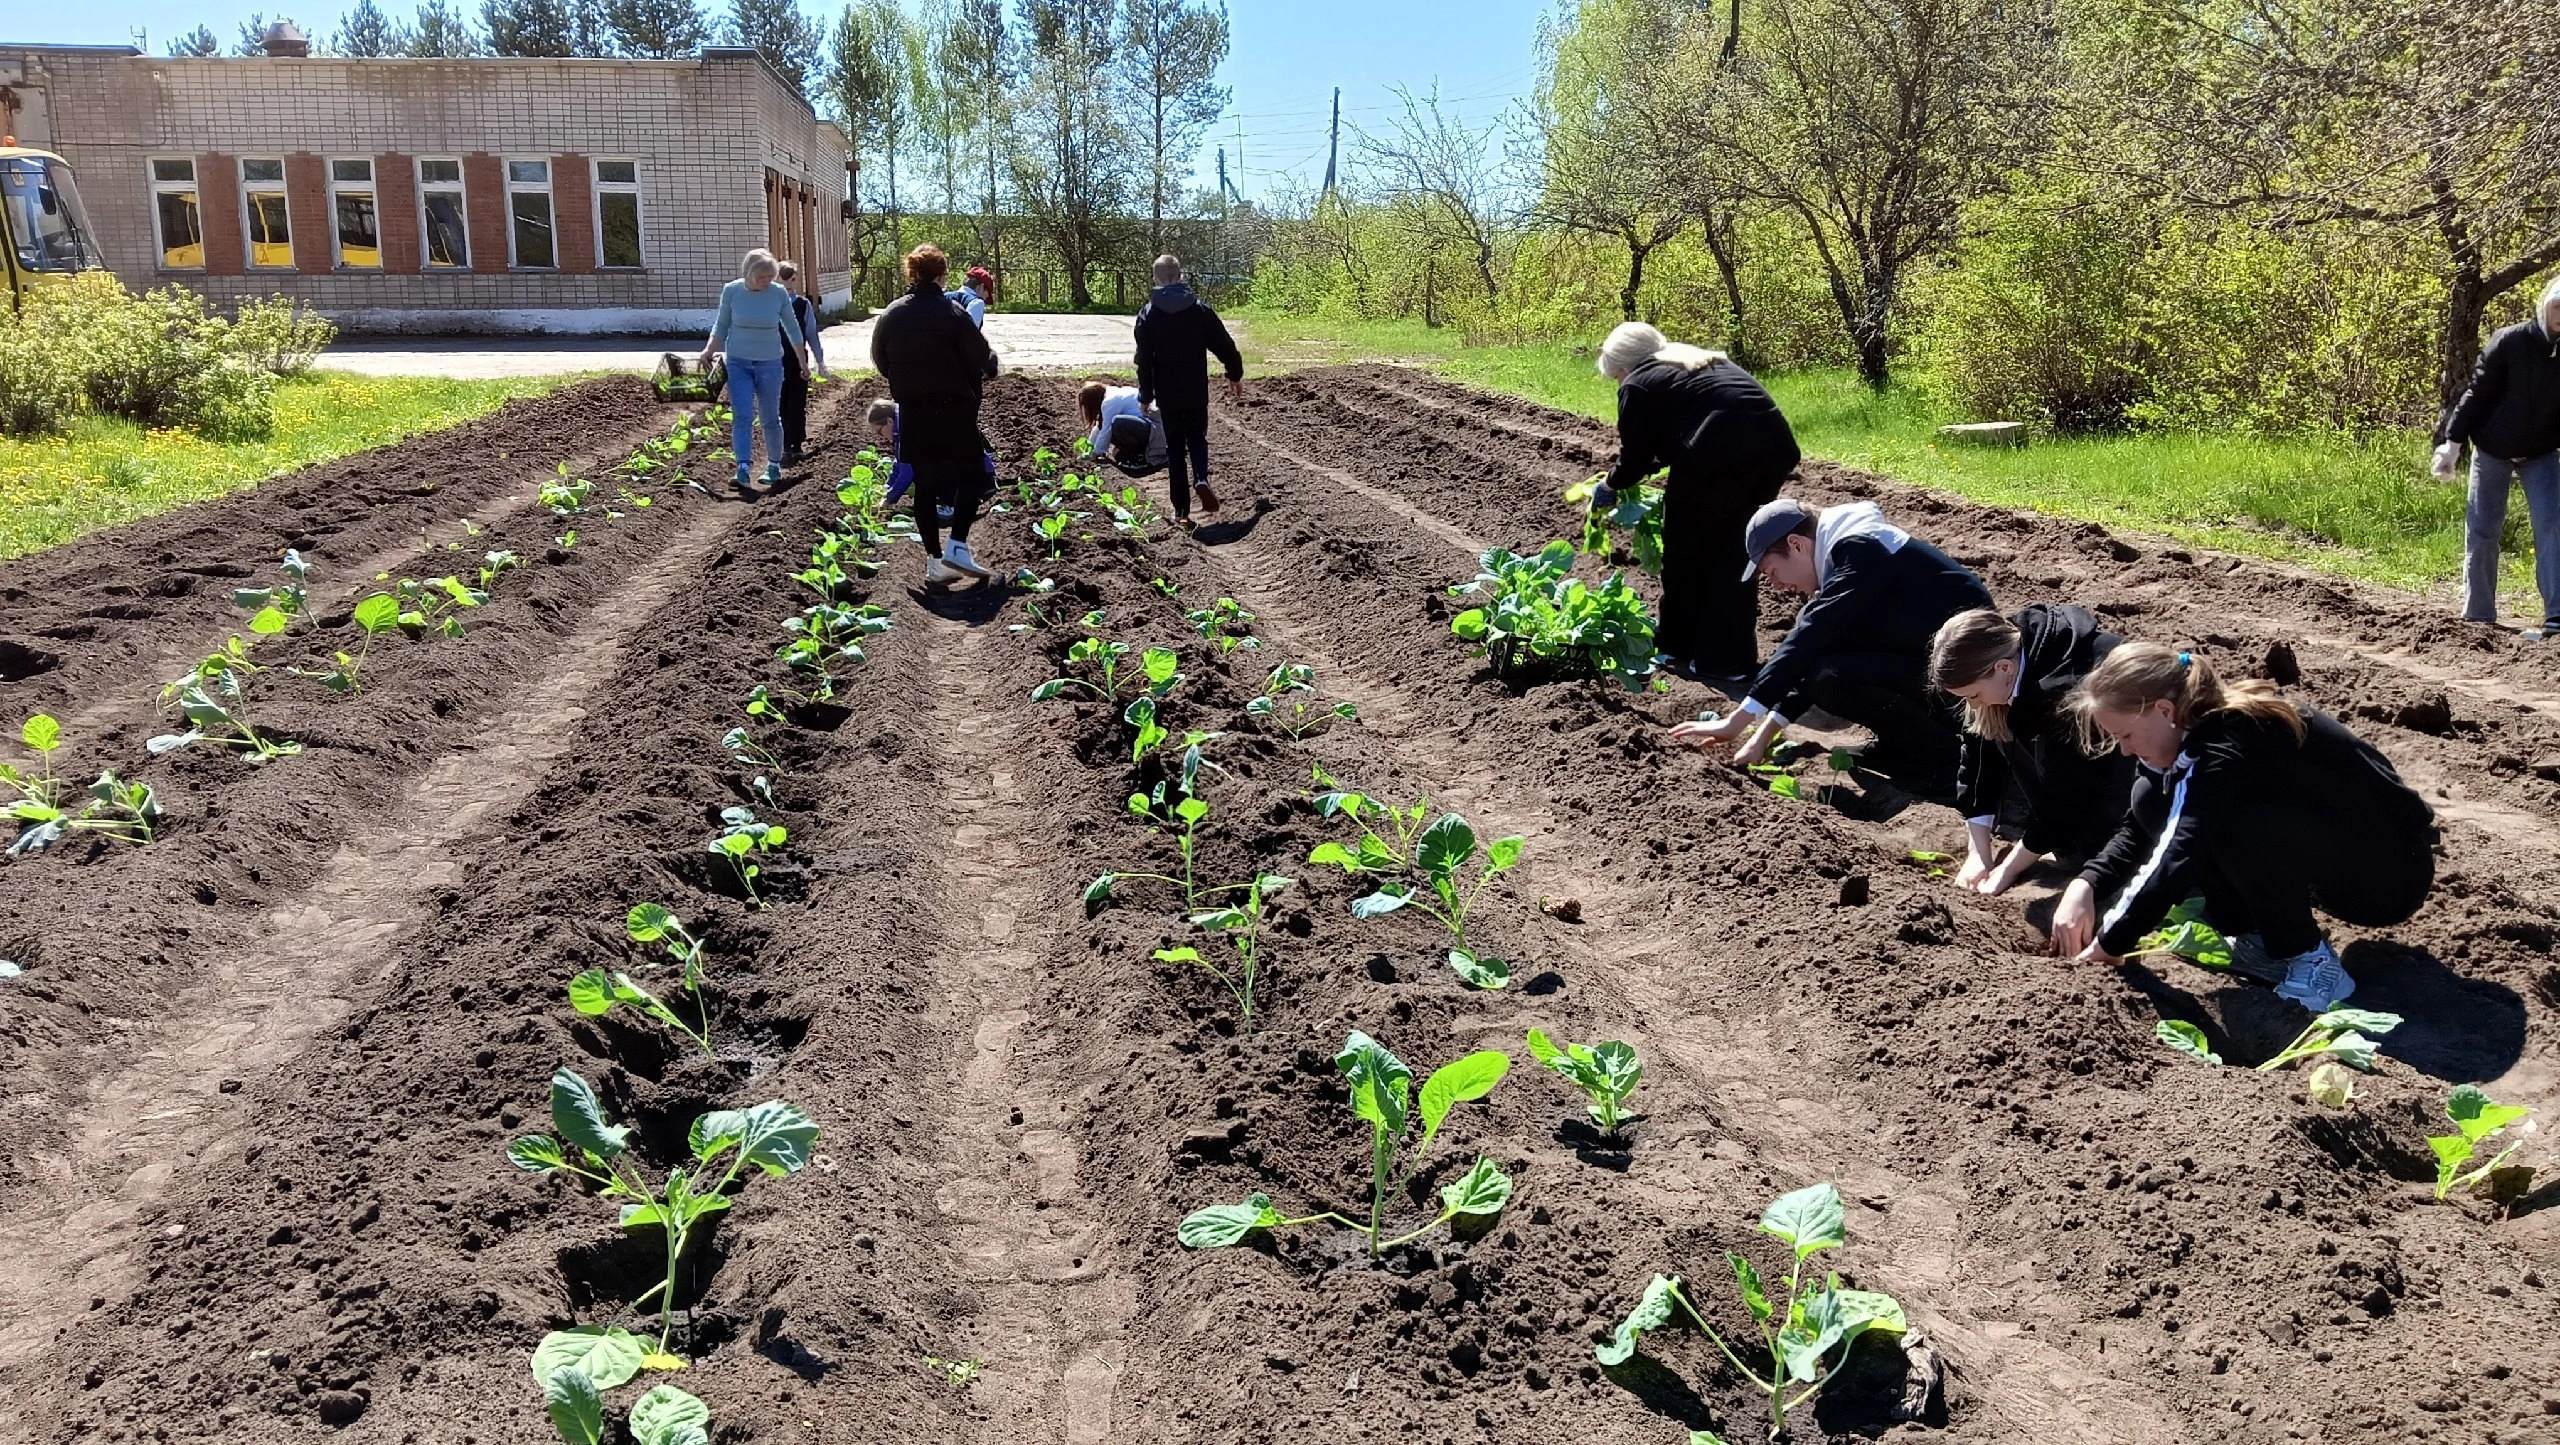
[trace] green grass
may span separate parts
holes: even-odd
[[[183,431],[152,431],[112,418],[84,417],[68,436],[24,440],[0,437],[0,560],[62,544],[90,532],[231,492],[283,472],[383,445],[480,416],[510,399],[549,392],[571,377],[456,380],[317,372],[278,387],[274,435],[260,442],[215,443]]]
[[[2414,590],[2427,590],[2458,578],[2463,550],[2464,491],[2426,475],[2426,439],[2418,434],[2364,441],[2325,436],[2269,438],[2224,434],[2152,433],[2090,438],[2042,438],[2020,451],[1942,444],[1927,400],[1908,388],[1876,394],[1848,372],[1825,370],[1765,377],[1808,454],[1979,501],[2152,532],[2220,550],[2291,560],[2326,571]],[[1590,348],[1558,343],[1467,347],[1458,332],[1407,322],[1357,323],[1247,311],[1238,316],[1248,355],[1263,371],[1370,358],[1418,362],[1456,380],[1612,421],[1616,389],[1595,373]],[[2524,511],[2519,501],[2511,518],[2506,592],[2516,606],[2532,607],[2529,566],[2516,555]]]

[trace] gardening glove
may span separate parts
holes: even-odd
[[[1606,480],[1593,483],[1589,499],[1590,510],[1596,512],[1609,510],[1615,506],[1616,496]]]
[[[2449,441],[2436,447],[2433,454],[2432,473],[2438,480],[2449,480],[2454,477],[2461,452],[2461,443]]]

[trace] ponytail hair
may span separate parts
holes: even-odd
[[[1668,341],[1658,329],[1643,322],[1625,322],[1613,329],[1601,346],[1597,359],[1597,369],[1612,380],[1621,380],[1647,361],[1662,361],[1692,370],[1728,360],[1726,353]]]
[[[2022,635],[2014,623],[1994,609],[1984,608],[1957,614],[1942,625],[1933,639],[1929,673],[1932,687],[1946,691],[1969,686],[1989,676],[1999,661],[2017,659],[2023,665]],[[1982,706],[1968,701],[1964,706],[1966,730],[1991,741],[2009,741],[2012,736],[2006,702]]]
[[[2307,727],[2299,709],[2270,683],[2253,678],[2225,682],[2205,656],[2154,642],[2127,641],[2116,648],[2075,688],[2068,703],[2081,722],[2083,746],[2092,753],[2103,751],[2107,741],[2093,724],[2096,709],[2133,713],[2165,699],[2174,703],[2174,720],[2186,729],[2210,715],[2228,711],[2282,724],[2299,744],[2307,739]]]

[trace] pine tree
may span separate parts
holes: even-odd
[[[209,27],[200,25],[191,32],[169,43],[168,54],[174,58],[207,58],[221,55],[221,46],[219,39]]]
[[[418,10],[414,24],[409,28],[404,54],[414,58],[448,58],[477,56],[485,52],[481,40],[467,19],[444,0],[428,0]]]
[[[595,0],[483,0],[482,20],[493,55],[546,58],[607,55],[613,53],[612,32]]]
[[[262,13],[253,13],[241,26],[235,55],[241,57],[257,57],[265,55],[264,42],[265,33],[271,24],[288,23],[291,17],[280,15],[271,20]]]
[[[802,14],[796,0],[734,0],[722,37],[730,44],[754,47],[799,93],[806,94],[825,39],[820,29]]]
[[[689,57],[712,39],[713,25],[696,0],[605,0],[603,14],[619,53],[638,57],[666,59]]]
[[[335,53],[353,57],[379,57],[403,54],[409,46],[409,36],[403,27],[387,18],[372,0],[358,0],[343,18],[333,43]]]

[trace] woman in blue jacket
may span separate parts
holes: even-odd
[[[809,365],[805,342],[789,291],[776,283],[780,264],[770,251],[760,248],[745,253],[741,278],[724,285],[715,322],[698,360],[707,367],[715,351],[722,351],[733,416],[734,488],[741,499],[751,500],[755,494],[749,487],[756,422],[762,417],[767,461],[763,479],[768,485],[781,480],[781,462],[786,450],[781,404],[786,354],[794,356],[805,374]]]

